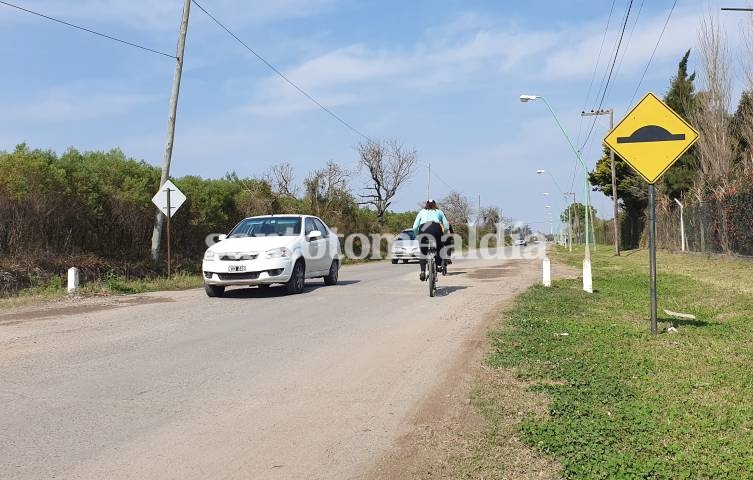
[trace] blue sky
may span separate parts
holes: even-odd
[[[608,0],[455,1],[451,0],[404,2],[381,0],[201,0],[201,4],[314,97],[371,138],[397,138],[417,149],[421,166],[396,198],[395,209],[411,209],[426,196],[426,162],[432,162],[432,196],[439,199],[452,188],[503,209],[504,215],[534,223],[546,219],[543,192],[551,192],[555,211],[563,204],[551,178],[534,174],[539,167],[551,173],[566,191],[572,187],[582,202],[582,172],[572,182],[575,160],[546,107],[541,102],[519,103],[521,92],[546,96],[579,147],[589,126],[580,116],[580,110],[598,107],[597,94],[629,0],[616,0],[602,55],[598,57],[611,4]],[[8,150],[20,142],[61,152],[71,145],[82,150],[120,148],[129,156],[161,165],[174,61],[54,24],[0,5],[0,90],[0,149]],[[313,105],[215,26],[197,7],[192,8],[171,175],[193,174],[216,178],[232,170],[243,176],[261,176],[273,163],[292,163],[298,180],[330,160],[355,169],[359,137]],[[182,6],[181,0],[13,0],[16,4],[174,54]],[[741,31],[752,28],[747,14],[718,14],[719,8],[746,1],[680,0],[637,97],[650,90],[663,95],[685,49],[696,47],[699,22],[709,12],[720,20],[727,33],[733,62],[738,63],[745,49]],[[614,79],[603,106],[615,108],[617,121],[626,112],[673,0],[635,0]],[[609,121],[603,117],[582,152],[589,166],[594,166]],[[597,194],[593,201],[600,214],[610,215],[609,201]],[[737,92],[744,83],[740,74],[733,78]],[[351,183],[356,190],[364,184],[357,175]],[[696,54],[691,56],[691,69],[699,68]],[[587,95],[596,66],[595,83]]]

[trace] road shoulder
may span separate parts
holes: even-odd
[[[511,371],[502,371],[486,366],[484,360],[491,348],[489,332],[505,319],[502,314],[515,297],[511,296],[488,308],[480,322],[465,338],[462,348],[450,364],[442,379],[414,409],[400,429],[398,439],[391,448],[364,477],[369,480],[406,479],[465,478],[558,478],[559,466],[522,443],[516,436],[518,425],[528,414],[545,414],[547,405],[546,396],[529,391],[529,385],[515,377]],[[484,451],[484,458],[478,456],[481,446],[489,442],[489,423],[481,412],[490,403],[506,405],[505,413],[509,418],[504,431],[493,432],[498,443],[493,452]],[[515,278],[520,293],[539,281],[540,268],[531,268],[532,273]],[[553,267],[555,277],[574,277],[578,271],[556,263]],[[479,269],[473,274],[482,279],[487,269]],[[488,461],[490,452],[494,460],[493,464]]]

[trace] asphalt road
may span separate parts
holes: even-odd
[[[539,279],[539,263],[521,260],[459,260],[451,268],[451,275],[440,278],[438,297],[429,298],[414,265],[372,264],[343,268],[338,286],[324,287],[320,280],[310,281],[305,293],[289,297],[278,288],[230,290],[224,299],[209,299],[199,290],[66,302],[42,308],[0,314],[0,479],[68,478],[73,479],[242,479],[359,478],[394,444],[401,424],[441,378],[445,368],[462,352],[464,338],[481,324],[485,311]]]

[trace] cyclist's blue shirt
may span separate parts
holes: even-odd
[[[445,232],[449,232],[449,223],[444,214],[441,210],[437,209],[432,210],[428,209],[422,209],[417,215],[413,225],[413,230],[415,235],[418,235],[420,226],[425,223],[430,222],[434,222],[442,224]]]

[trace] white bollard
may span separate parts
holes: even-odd
[[[76,267],[71,267],[68,271],[68,279],[67,290],[69,294],[75,292],[79,285],[79,271]]]
[[[592,272],[591,267],[591,263],[589,259],[584,259],[583,264],[583,290],[589,293],[593,293]]]
[[[546,287],[551,287],[552,282],[551,277],[551,261],[546,256],[543,261],[543,285]]]

